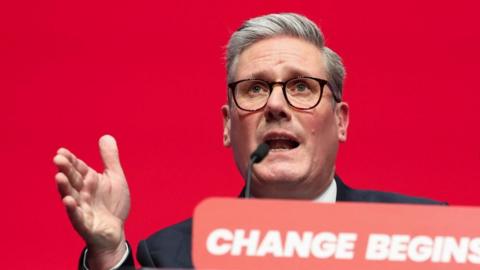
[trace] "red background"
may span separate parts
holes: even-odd
[[[55,170],[51,160],[58,146],[66,146],[94,167],[101,170],[96,141],[102,134],[109,133],[117,138],[132,197],[132,209],[127,225],[128,238],[134,246],[156,230],[190,216],[195,205],[204,198],[212,195],[235,196],[242,187],[242,181],[234,165],[230,150],[223,147],[220,106],[225,102],[225,76],[223,50],[229,36],[245,19],[266,13],[288,11],[303,13],[318,23],[326,36],[327,44],[343,57],[348,73],[345,88],[345,99],[351,104],[351,123],[348,142],[340,149],[337,171],[347,183],[358,188],[371,188],[433,198],[457,205],[480,205],[479,189],[480,131],[478,124],[480,105],[478,86],[480,55],[479,5],[474,1],[327,1],[211,1],[207,2],[115,1],[3,1],[0,5],[0,86],[2,194],[0,204],[2,208],[1,239],[2,268],[74,269],[83,244],[70,225],[58,196],[53,178]]]

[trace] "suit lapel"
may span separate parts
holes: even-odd
[[[335,175],[334,179],[335,179],[337,187],[337,192],[336,201],[352,201],[352,198],[351,198],[353,190],[349,187],[343,183],[343,182],[338,175]]]

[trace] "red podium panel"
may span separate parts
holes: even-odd
[[[480,269],[480,208],[362,203],[346,203],[324,204],[305,201],[269,200],[212,198],[204,201],[196,208],[193,221],[193,262],[197,269],[276,269],[360,269],[364,270],[377,269],[436,269]]]

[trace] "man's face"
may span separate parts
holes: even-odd
[[[247,112],[236,107],[234,103],[222,107],[224,122],[224,145],[232,147],[237,166],[244,178],[246,178],[246,170],[250,155],[260,143],[267,142],[271,147],[270,152],[262,162],[254,165],[252,184],[252,193],[254,197],[315,198],[330,184],[334,174],[335,161],[339,143],[345,141],[348,122],[348,105],[342,102],[335,105],[330,89],[325,85],[321,101],[315,108],[308,110],[300,110],[290,107],[285,99],[280,85],[275,85],[267,104],[264,109],[254,112]],[[323,53],[316,47],[306,41],[294,37],[280,36],[259,41],[250,46],[239,55],[234,76],[236,80],[254,78],[269,81],[284,81],[299,76],[308,76],[327,79]]]

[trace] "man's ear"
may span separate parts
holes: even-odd
[[[338,138],[341,143],[346,142],[347,138],[347,132],[349,121],[349,108],[348,104],[344,102],[337,103],[335,113],[335,114],[338,130]]]
[[[225,147],[229,147],[231,146],[230,133],[231,127],[231,123],[230,110],[228,105],[226,104],[224,104],[221,108],[223,119],[223,128],[224,126],[223,133],[223,143]]]

